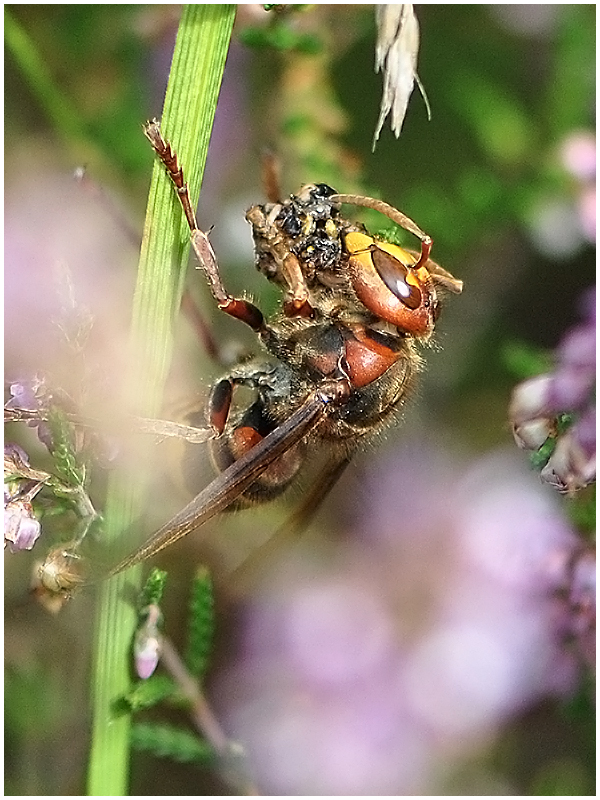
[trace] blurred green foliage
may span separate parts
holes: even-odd
[[[136,749],[147,751],[158,757],[171,758],[181,762],[196,761],[204,763],[214,760],[214,753],[211,747],[191,731],[187,731],[165,724],[161,725],[141,723],[135,723],[132,732],[133,745]]]

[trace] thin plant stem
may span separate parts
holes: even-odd
[[[158,412],[172,353],[172,326],[180,305],[189,248],[189,234],[169,179],[160,165],[155,163],[150,190],[132,313],[130,391],[131,406],[139,416],[155,417]],[[162,128],[176,148],[186,169],[192,200],[196,205],[236,7],[229,5],[186,5],[182,12],[162,118]],[[99,589],[92,691],[93,719],[88,788],[89,795],[120,796],[127,794],[131,721],[127,712],[119,709],[119,700],[128,689],[130,681],[129,662],[131,642],[136,622],[135,610],[129,599],[139,591],[141,570],[139,566],[105,582]],[[130,534],[143,512],[145,477],[142,469],[134,475],[113,475],[110,482],[105,513],[105,537],[109,547],[126,533]]]
[[[259,793],[248,773],[245,754],[240,745],[227,738],[197,680],[189,673],[171,641],[166,637],[161,638],[161,663],[177,684],[181,692],[190,704],[190,713],[195,726],[212,746],[217,756],[217,766],[223,777],[239,794],[255,796]]]

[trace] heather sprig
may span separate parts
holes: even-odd
[[[574,492],[595,481],[596,471],[596,411],[595,407],[596,341],[595,288],[586,294],[581,305],[581,321],[566,334],[556,350],[554,370],[528,379],[518,385],[513,392],[509,414],[516,442],[521,448],[536,452],[544,448],[549,456],[543,465],[540,473],[542,480],[562,492]]]

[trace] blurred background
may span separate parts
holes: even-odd
[[[294,13],[240,5],[221,91],[198,212],[199,225],[210,233],[227,288],[234,294],[248,293],[267,313],[277,309],[278,293],[255,271],[246,208],[262,199],[260,153],[269,147],[280,156],[285,194],[310,181],[381,197],[413,218],[434,240],[433,258],[465,283],[464,295],[447,300],[416,396],[406,405],[401,422],[350,466],[301,543],[290,543],[242,600],[225,577],[217,585],[217,634],[208,691],[226,731],[245,745],[261,794],[594,794],[594,753],[589,641],[565,644],[573,610],[564,599],[564,567],[586,543],[591,487],[573,500],[543,486],[512,438],[507,408],[514,385],[548,365],[565,334],[585,318],[585,294],[595,283],[595,5],[416,5],[421,34],[418,71],[432,107],[431,122],[418,91],[413,94],[399,141],[385,124],[374,153],[371,148],[382,96],[382,77],[374,72],[376,32],[374,5],[296,6]],[[108,405],[122,361],[153,156],[140,123],[161,113],[180,7],[125,5],[7,5],[5,75],[5,378],[9,384],[40,374],[91,409]],[[35,552],[7,555],[5,615],[6,794],[21,795],[81,794],[85,780],[93,591],[85,590],[53,617],[27,594]],[[274,507],[221,517],[209,546],[195,547],[193,535],[158,560],[171,573],[163,608],[169,635],[177,643],[185,621],[188,580],[199,562],[230,568],[287,518],[300,489]],[[200,408],[219,369],[203,350],[188,318],[181,316],[163,416],[194,403]],[[228,794],[210,770],[135,754],[131,794]],[[190,273],[190,290],[219,341],[233,351],[257,349],[244,327],[216,312],[198,274]],[[160,500],[148,506],[149,531],[187,501],[173,457],[164,450]],[[49,468],[48,454],[30,430],[12,426],[5,435],[25,448],[34,466]],[[62,536],[69,520],[49,519],[44,536]],[[106,470],[99,469],[91,494],[100,508]],[[200,486],[210,472],[198,466]]]

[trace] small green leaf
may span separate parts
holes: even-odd
[[[202,567],[197,570],[193,583],[190,604],[190,614],[187,647],[185,655],[185,662],[191,674],[200,678],[205,674],[212,646],[214,627],[214,602],[212,582],[207,568]]]
[[[166,724],[137,723],[132,726],[131,737],[132,747],[138,750],[152,753],[154,756],[169,758],[179,762],[188,762],[210,763],[215,760],[215,753],[209,743],[201,739],[195,734],[187,730]]]
[[[556,430],[556,435],[549,436],[541,447],[536,451],[530,454],[530,463],[535,470],[540,471],[547,463],[556,447],[557,441],[557,437],[564,433],[573,423],[574,419],[573,415],[566,413],[558,415],[555,420]]]
[[[530,454],[530,462],[533,469],[537,471],[541,471],[548,461],[554,451],[556,444],[556,439],[554,436],[550,436],[538,450]]]
[[[138,605],[140,609],[150,605],[160,605],[167,577],[167,572],[157,568],[153,568],[147,578],[144,586],[141,592]]]
[[[413,243],[407,241],[409,236],[407,233],[400,230],[396,227],[386,226],[385,227],[373,228],[373,234],[374,238],[404,248],[409,247],[414,249]]]
[[[74,449],[73,436],[73,427],[62,412],[56,407],[50,410],[48,421],[53,441],[53,453],[57,473],[62,480],[69,485],[75,487],[83,486],[85,478],[85,468],[80,464]]]
[[[144,680],[140,680],[134,685],[129,693],[123,698],[133,712],[140,711],[152,707],[172,695],[176,691],[176,686],[173,680],[169,677],[165,675],[154,675]]]

